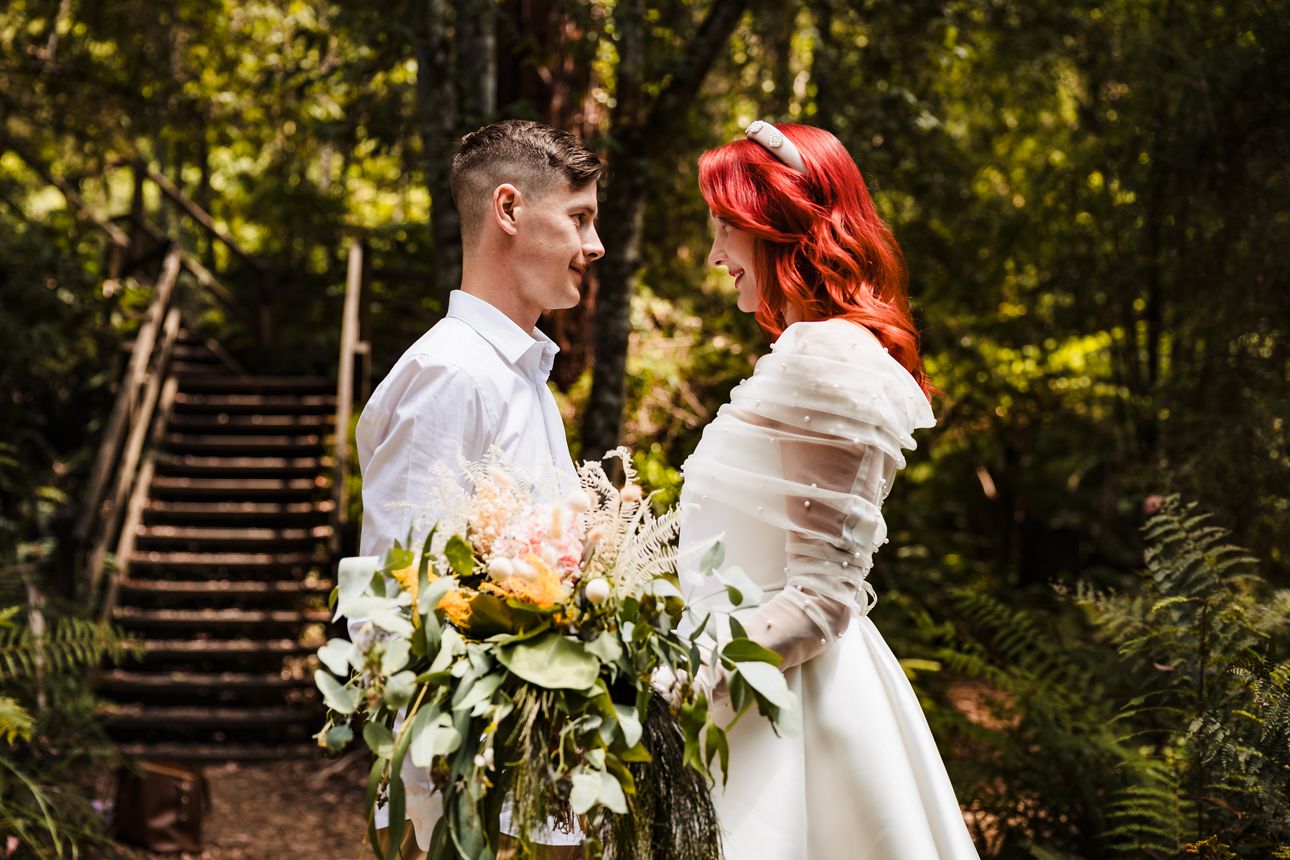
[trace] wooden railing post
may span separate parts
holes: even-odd
[[[353,413],[355,389],[354,382],[355,355],[359,348],[359,311],[363,284],[364,250],[362,241],[355,240],[349,248],[346,287],[342,314],[341,335],[334,434],[333,497],[335,506],[332,516],[333,525],[332,544],[333,555],[339,552],[342,529],[348,524],[348,498],[346,480],[349,455],[349,426]]]

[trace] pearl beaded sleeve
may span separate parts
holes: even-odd
[[[782,529],[785,551],[784,588],[745,621],[750,636],[784,656],[784,669],[799,664],[821,652],[846,630],[854,614],[867,614],[877,597],[867,578],[875,553],[886,540],[886,525],[880,509],[897,471],[906,465],[902,450],[916,448],[912,431],[935,425],[930,406],[915,380],[884,349],[872,332],[846,320],[834,320],[791,325],[720,412],[684,469],[688,496],[715,498],[770,528]]]

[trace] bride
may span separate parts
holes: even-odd
[[[880,507],[919,429],[935,425],[906,291],[903,257],[888,227],[878,217],[856,164],[834,136],[815,127],[754,122],[742,139],[705,153],[699,161],[699,187],[714,217],[716,233],[709,261],[734,275],[740,311],[751,312],[775,342],[721,410],[684,466],[683,502],[695,508],[682,531],[682,546],[690,548],[724,535],[727,565],[737,565],[769,594],[761,606],[736,612],[750,636],[783,656],[782,670],[801,703],[800,737],[776,736],[765,720],[743,718],[730,729],[730,773],[725,789],[715,789],[728,860],[958,860],[977,856],[925,716],[901,667],[868,616],[877,596],[867,578],[878,550],[888,540]],[[713,579],[691,587],[690,599],[721,600],[722,585]],[[720,681],[713,688],[714,706],[728,698]]]

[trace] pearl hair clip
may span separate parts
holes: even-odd
[[[798,150],[794,143],[790,140],[772,124],[757,119],[749,125],[745,131],[747,138],[764,147],[779,160],[803,174],[807,172],[804,163]]]

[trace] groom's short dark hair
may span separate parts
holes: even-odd
[[[481,224],[497,185],[513,183],[522,192],[539,195],[559,179],[575,190],[597,180],[603,168],[601,160],[570,133],[534,121],[507,119],[485,126],[463,137],[452,163],[451,190],[460,218],[463,239],[469,241]]]

